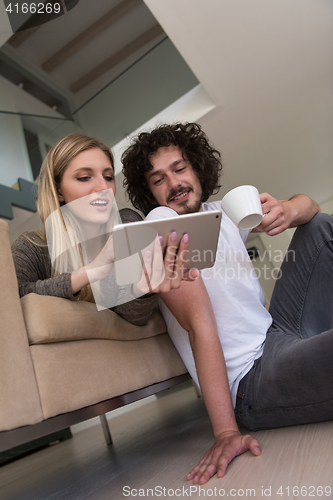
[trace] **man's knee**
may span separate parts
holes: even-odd
[[[322,240],[333,239],[333,216],[326,213],[316,213],[310,221],[305,224],[298,226],[296,232],[304,233],[308,233],[312,237],[316,239],[318,238]]]

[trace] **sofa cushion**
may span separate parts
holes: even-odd
[[[157,307],[153,312],[152,316],[146,325],[142,326],[133,325],[108,309],[98,312],[95,304],[82,301],[76,301],[55,297],[39,295],[31,293],[22,298],[21,302],[30,345],[87,339],[136,340],[155,336],[167,331],[165,323]]]
[[[134,391],[188,372],[167,333],[149,338],[131,341],[111,340],[99,340],[95,339],[70,342],[64,342],[30,346],[42,407],[45,418],[49,418],[59,414],[73,411],[118,396],[124,395],[122,402],[126,403],[126,393]]]

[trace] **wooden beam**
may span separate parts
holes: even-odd
[[[69,86],[70,91],[74,93],[78,92],[115,66],[143,46],[154,39],[159,35],[163,33],[163,30],[160,25],[156,25],[145,32],[114,54],[85,74]]]
[[[42,64],[42,69],[49,73],[57,67],[94,38],[104,31],[109,27],[139,4],[142,3],[142,0],[122,0],[121,2],[73,39],[48,59]]]
[[[42,25],[39,25],[28,29],[14,33],[9,39],[7,43],[14,48],[17,48],[25,41],[37,31],[41,26]]]

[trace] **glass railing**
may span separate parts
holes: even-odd
[[[113,146],[196,86],[199,82],[170,40],[165,38],[79,108],[73,112],[73,119],[67,119],[26,93],[23,89],[1,78],[0,85],[0,185],[17,188],[17,179],[21,178],[31,182],[37,177],[42,161],[50,146],[69,133],[80,132],[97,137],[108,145]]]
[[[22,178],[28,181],[34,181],[39,172],[42,161],[46,154],[50,146],[66,135],[81,130],[79,126],[73,121],[64,119],[24,113],[12,112],[0,110],[0,184],[10,187],[16,187],[17,179]]]

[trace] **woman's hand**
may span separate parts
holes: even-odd
[[[111,235],[108,239],[106,243],[96,257],[88,264],[85,267],[90,283],[103,279],[108,276],[114,273],[114,255],[113,236]]]
[[[164,257],[162,252],[163,244],[163,237],[156,237],[154,243],[152,251],[148,250],[145,253],[143,259],[144,263],[142,276],[139,282],[132,286],[135,296],[140,296],[152,293],[166,292],[180,287],[182,280],[190,281],[194,281],[200,274],[198,270],[194,269],[184,272],[188,252],[189,242],[187,233],[183,236],[178,247],[176,246],[177,234],[174,232],[169,235]]]
[[[177,233],[170,233],[164,257],[162,252],[163,240],[161,237],[156,237],[151,249],[146,251],[143,257],[143,270],[141,278],[139,282],[133,285],[134,296],[139,297],[152,293],[167,292],[173,289],[180,287],[182,280],[190,281],[194,281],[200,274],[198,270],[194,269],[184,272],[188,250],[188,235],[184,235],[181,240],[178,248],[176,245],[177,237]],[[80,269],[72,273],[71,280],[71,284],[72,292],[75,293],[87,285],[114,273],[114,256],[113,237],[111,235],[102,249],[92,262]]]
[[[111,274],[114,273],[114,258],[113,237],[111,235],[102,249],[94,259],[90,263],[71,273],[71,288],[73,295],[79,291],[84,287],[90,284],[102,279]]]

